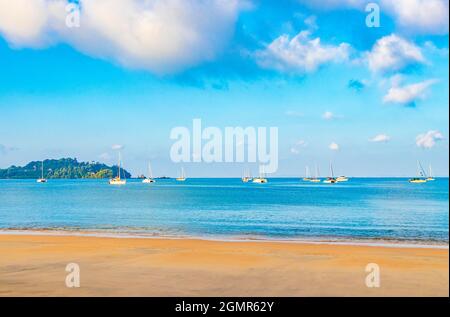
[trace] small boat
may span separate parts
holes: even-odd
[[[37,182],[40,183],[45,183],[48,181],[46,180],[48,179],[44,178],[43,173],[43,162],[42,160],[41,169],[41,178],[37,179]]]
[[[422,166],[420,162],[418,160],[417,162],[417,171],[418,177],[415,177],[408,180],[409,183],[425,183],[427,182],[427,178]]]
[[[121,178],[121,155],[119,151],[118,173],[117,176],[109,180],[109,184],[112,185],[124,185],[126,184],[126,180]]]
[[[321,181],[319,177],[319,170],[317,164],[315,167],[315,175],[314,177],[310,179],[310,182],[316,183],[320,183]]]
[[[428,177],[425,179],[428,181],[434,181],[435,179],[433,176],[431,164],[429,166],[429,170]]]
[[[304,176],[303,181],[310,181],[311,179],[310,175],[309,168],[307,165],[305,168],[305,178]]]
[[[337,183],[337,179],[335,178],[334,177],[333,168],[331,162],[330,165],[330,174],[331,176],[326,178],[323,182],[323,183],[332,184]]]
[[[252,180],[252,176],[251,178],[250,173],[248,169],[247,168],[244,172],[244,173],[241,179],[243,181],[241,182],[247,183]]]
[[[176,181],[185,181],[186,179],[184,168],[181,168],[181,172],[180,177],[176,178]]]
[[[148,177],[143,179],[142,183],[153,183],[156,181],[153,178],[151,167],[150,162],[148,165]]]
[[[336,178],[336,181],[339,182],[347,182],[349,179],[345,176],[340,176]]]
[[[265,177],[265,175],[263,167],[260,167],[260,173],[259,177],[257,177],[253,178],[252,182],[255,183],[267,183],[268,181]]]

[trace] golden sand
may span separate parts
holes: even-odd
[[[39,235],[0,235],[0,296],[449,296],[449,249],[413,248],[271,242],[235,242],[180,239],[109,238],[103,237]],[[67,288],[65,283],[66,275],[65,266],[72,261],[80,266],[80,288]],[[377,263],[380,268],[380,288],[368,288],[365,283],[366,275],[365,268],[368,263]]]

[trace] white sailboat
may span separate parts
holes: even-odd
[[[310,181],[311,179],[310,175],[309,166],[305,166],[305,177],[302,179],[305,181]]]
[[[109,184],[112,185],[124,185],[126,184],[126,180],[121,178],[121,154],[119,151],[118,173],[117,176],[109,180]]]
[[[411,183],[425,183],[427,182],[427,178],[422,166],[420,162],[418,160],[417,162],[417,171],[418,177],[412,178],[408,180]]]
[[[176,178],[177,181],[185,181],[186,179],[186,177],[185,172],[183,167],[182,166],[181,171],[180,177]]]
[[[319,177],[319,170],[317,164],[315,166],[315,176],[309,180],[311,181],[309,182],[318,183],[321,181]]]
[[[333,169],[331,162],[330,163],[330,174],[331,176],[326,178],[323,182],[324,183],[333,184],[337,182],[336,178],[334,178],[334,174]]]
[[[43,160],[41,163],[41,178],[37,179],[37,182],[40,183],[46,183],[47,181],[48,180],[44,178],[43,171]]]
[[[253,178],[252,182],[255,183],[266,183],[268,182],[267,178],[265,178],[264,168],[262,165],[260,168],[260,172],[259,177],[257,177]]]
[[[153,183],[156,181],[153,178],[151,166],[150,162],[148,165],[148,177],[143,180],[142,183]]]
[[[431,164],[429,166],[429,170],[428,177],[425,179],[428,181],[434,181],[435,179],[433,175]]]

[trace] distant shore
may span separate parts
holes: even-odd
[[[350,245],[268,242],[243,241],[239,242],[190,239],[165,239],[161,238],[147,239],[126,237],[121,239],[106,237],[63,235],[51,235],[47,234],[0,234],[0,296],[449,296],[449,250],[437,248],[408,248]],[[65,284],[67,263],[77,263],[80,268],[80,288],[67,288]],[[364,270],[369,263],[376,263],[380,269],[381,284],[379,288],[368,288],[364,282],[368,273]]]

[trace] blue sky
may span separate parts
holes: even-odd
[[[333,161],[337,173],[355,176],[407,176],[415,174],[417,159],[425,165],[432,164],[435,174],[448,176],[448,63],[448,0],[435,0],[432,8],[424,0],[374,1],[380,5],[380,28],[366,27],[365,1],[354,0],[230,1],[103,1],[81,0],[80,28],[68,28],[65,24],[67,1],[0,1],[0,108],[3,120],[0,126],[0,167],[24,164],[31,160],[65,157],[114,163],[117,156],[111,145],[123,145],[124,164],[133,174],[144,173],[149,159],[156,175],[177,175],[180,165],[170,161],[169,150],[174,141],[169,139],[170,130],[177,126],[191,126],[193,118],[201,118],[204,126],[279,127],[279,168],[275,176],[301,176],[306,165],[318,164],[325,175],[329,160]],[[236,163],[183,164],[191,177],[240,176],[244,165]],[[252,163],[253,173],[258,169]]]

